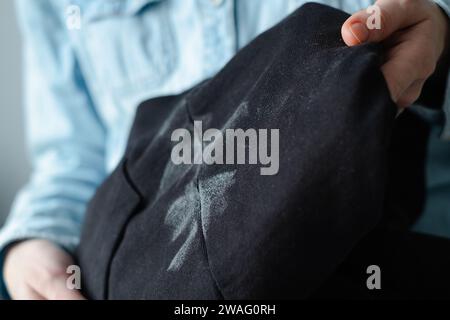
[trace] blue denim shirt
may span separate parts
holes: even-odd
[[[6,224],[0,233],[0,251],[14,241],[30,238],[50,239],[70,251],[77,245],[86,205],[98,186],[119,161],[123,153],[136,108],[144,100],[158,96],[179,93],[216,73],[238,50],[262,32],[275,24],[306,1],[300,0],[17,0],[17,9],[24,38],[24,51],[27,137],[33,169],[29,182],[18,195]],[[450,191],[450,162],[443,166],[436,165],[437,186],[447,186],[437,198],[440,205],[437,216],[429,213],[417,229],[432,230],[438,224],[443,234],[450,236],[450,203],[446,191]],[[324,0],[319,2],[340,8],[350,13],[371,5],[371,0]],[[449,0],[436,1],[449,13]],[[450,146],[445,144],[439,155],[446,153],[449,160]],[[443,137],[450,140],[450,128],[446,128]]]

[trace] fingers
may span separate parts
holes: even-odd
[[[396,102],[398,106],[404,108],[414,103],[419,97],[426,79],[434,72],[436,65],[435,60],[428,58],[434,55],[433,48],[427,45],[427,39],[425,30],[418,30],[427,28],[427,26],[422,24],[417,26],[415,32],[406,33],[401,36],[397,45],[388,51],[385,64],[381,68],[389,88],[392,100]]]
[[[352,46],[367,42],[379,42],[384,40],[397,31],[420,22],[426,18],[426,6],[430,5],[429,1],[413,0],[400,0],[396,1],[390,0],[378,0],[372,8],[372,11],[362,10],[352,15],[343,25],[341,31],[343,40],[348,46]]]
[[[10,293],[12,299],[19,300],[85,300],[78,290],[68,289],[66,285],[66,276],[64,275],[55,277],[51,277],[44,279],[35,279],[34,282],[31,278],[29,282],[24,282],[14,287],[14,289]]]
[[[403,109],[408,107],[411,105],[419,98],[426,80],[416,80],[405,90],[398,100],[397,103],[398,107]]]
[[[33,289],[28,286],[25,285],[23,288],[10,293],[12,299],[17,300],[46,300],[44,297],[39,294]]]
[[[427,0],[377,0],[371,11],[363,10],[354,14],[343,24],[341,32],[344,41],[348,46],[352,46],[368,42],[382,42],[386,49],[385,56],[385,62],[382,68],[392,99],[400,108],[404,108],[412,104],[419,98],[425,82],[434,72],[438,61],[444,50],[447,38],[448,24],[447,18],[436,4]]]
[[[30,287],[47,300],[86,300],[77,290],[68,289],[67,282],[69,275],[66,273],[67,267],[73,263],[72,258],[63,251],[56,247],[52,246],[47,248],[47,252],[49,254],[49,259],[41,262],[40,265],[32,269],[32,275],[34,275],[27,280]]]
[[[66,284],[70,274],[66,274],[67,267],[73,263],[72,257],[63,250],[49,241],[41,240],[26,240],[11,247],[6,254],[3,268],[5,283],[12,298],[23,300],[85,300],[78,290],[73,290]]]
[[[73,290],[68,288],[66,283],[67,279],[67,274],[63,273],[58,274],[60,275],[52,275],[30,282],[32,289],[39,293],[44,299],[49,300],[85,300],[78,290]]]

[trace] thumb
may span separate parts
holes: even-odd
[[[412,0],[397,1],[389,0],[379,0],[373,5],[366,9],[357,12],[347,19],[343,25],[341,31],[343,40],[348,46],[352,46],[368,42],[379,42],[386,39],[395,32],[403,28],[416,24],[424,19],[423,8],[426,4],[422,1]]]

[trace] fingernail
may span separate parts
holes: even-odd
[[[360,44],[363,43],[368,40],[369,36],[369,31],[363,23],[359,22],[355,22],[350,26],[350,30],[353,35],[355,38]]]

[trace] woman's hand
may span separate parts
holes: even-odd
[[[424,83],[434,72],[439,61],[447,46],[448,18],[439,6],[430,0],[378,0],[375,4],[379,9],[381,21],[380,29],[368,29],[367,19],[375,13],[368,14],[365,9],[352,15],[342,26],[342,38],[348,46],[352,46],[368,42],[383,42],[386,46],[386,60],[382,68],[392,98],[400,108],[404,108],[415,102],[420,96]]]
[[[14,245],[8,250],[5,259],[3,270],[3,275],[7,288],[12,299],[25,300],[84,300],[78,290],[72,290],[67,288],[66,281],[69,275],[66,272],[68,266],[73,264],[72,258],[64,251],[49,241],[43,240],[27,240]]]

